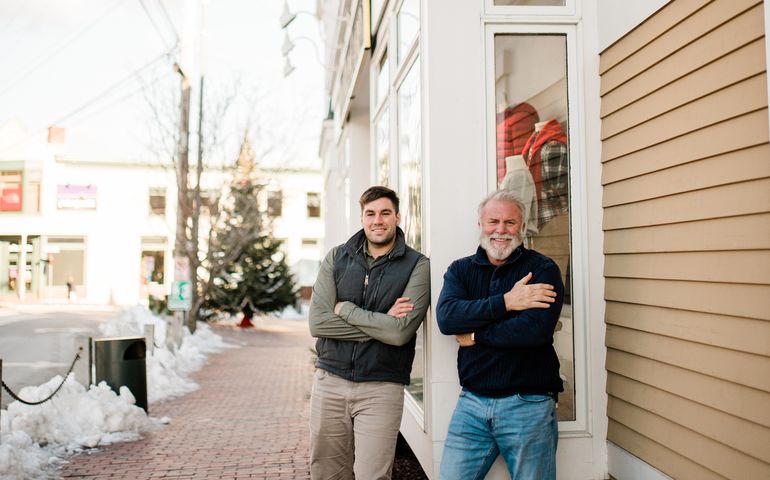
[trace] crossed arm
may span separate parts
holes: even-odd
[[[364,341],[374,339],[390,345],[401,346],[411,340],[423,320],[430,302],[430,285],[429,260],[425,257],[417,263],[402,294],[388,313],[367,311],[351,302],[337,302],[333,271],[333,259],[337,248],[330,251],[322,262],[317,281],[314,286],[309,316],[310,331],[312,336],[333,338],[341,340]]]
[[[437,306],[437,317],[439,327],[443,334],[456,335],[459,346],[471,346],[477,343],[501,348],[531,347],[551,343],[554,329],[559,317],[563,296],[563,286],[558,268],[555,264],[534,273],[531,272],[521,279],[508,292],[474,300],[463,282],[451,265],[444,277],[444,285]]]

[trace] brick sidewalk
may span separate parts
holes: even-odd
[[[94,453],[75,456],[59,472],[63,479],[152,479],[165,478],[188,479],[309,479],[308,444],[308,408],[313,366],[309,347],[314,345],[304,321],[270,321],[258,324],[256,329],[217,328],[216,332],[228,341],[243,347],[209,355],[209,363],[192,377],[201,388],[179,399],[149,406],[152,417],[170,416],[172,422],[157,431],[146,433],[139,441],[113,444]]]

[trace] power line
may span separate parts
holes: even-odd
[[[146,5],[144,0],[139,0],[142,7],[145,13],[161,40],[164,46],[167,47],[166,40],[158,25],[150,13]]]
[[[32,28],[31,28],[35,20],[34,20],[43,3],[41,2],[36,4],[36,8],[32,9],[29,14],[29,20],[25,26],[10,40],[5,43],[8,45],[18,45],[22,41]],[[11,20],[5,24],[4,28],[0,28],[0,34],[7,28],[14,24],[16,20],[24,17],[18,15],[21,11],[25,3],[20,3],[20,8],[10,15]],[[0,58],[3,58],[16,52],[16,50],[10,48],[3,51],[4,55],[0,54]]]
[[[30,74],[42,66],[47,61],[67,47],[83,34],[92,28],[99,22],[109,13],[117,7],[123,0],[118,0],[105,10],[104,10],[90,23],[85,27],[77,32],[66,41],[62,43],[41,58],[34,60],[32,66],[15,77],[11,81],[0,93],[0,98],[10,91]]]
[[[55,125],[61,123],[69,118],[86,109],[106,96],[119,86],[136,76],[170,54],[170,51],[163,53],[143,66],[109,87],[101,93],[90,100],[80,107],[69,113],[59,118],[51,124]]]
[[[134,90],[129,93],[117,98],[111,103],[105,105],[91,112],[77,121],[82,122],[126,100],[143,91],[145,87],[142,86]],[[176,74],[175,72],[171,71],[158,75],[152,79],[150,83],[153,83],[159,80]],[[75,113],[69,115],[64,119],[71,118]],[[62,123],[61,118],[58,123]]]
[[[76,109],[60,117],[47,125],[57,125],[85,110],[108,95],[114,90],[120,86],[138,75],[143,71],[149,68],[162,59],[168,57],[172,50],[163,53],[146,64],[120,80],[103,91]],[[37,134],[44,132],[46,126],[31,133],[24,138],[13,144],[0,148],[0,151],[8,150],[25,143]]]
[[[180,41],[180,36],[165,7],[162,0],[158,0],[158,3],[161,9],[168,24],[174,33],[176,42],[177,45]]]
[[[19,17],[17,16],[25,6],[26,2],[22,1],[19,1],[19,7],[14,10],[12,14],[8,15],[9,20],[3,24],[0,28],[0,34],[4,30],[10,27]]]

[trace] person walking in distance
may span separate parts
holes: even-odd
[[[362,228],[345,243],[331,249],[322,262],[311,300],[309,323],[311,335],[317,338],[316,346],[317,358],[311,397],[310,427],[311,478],[317,480],[350,479],[373,480],[390,478],[403,408],[404,385],[408,385],[415,352],[416,332],[423,320],[430,302],[430,273],[428,258],[405,244],[405,235],[400,227],[399,200],[395,192],[385,187],[375,186],[365,190],[360,199]]]

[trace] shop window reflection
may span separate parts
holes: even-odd
[[[418,0],[404,0],[401,6],[397,17],[398,27],[398,64],[400,64],[406,57],[420,28],[420,6]]]
[[[569,179],[569,140],[568,121],[566,35],[527,35],[505,34],[495,36],[495,71],[496,131],[495,166],[497,187],[515,190],[525,203],[526,245],[553,259],[560,268],[565,287],[564,307],[553,339],[561,366],[560,373],[564,382],[564,391],[559,397],[558,420],[575,420],[574,395],[575,389],[572,306]]]
[[[398,89],[398,169],[401,222],[408,244],[419,251],[423,251],[422,238],[422,175],[420,99],[420,65],[418,57]],[[423,348],[424,330],[422,326],[417,332],[417,343],[411,381],[406,390],[422,405],[425,353]]]
[[[375,158],[378,184],[385,186],[389,186],[390,168],[389,148],[390,130],[389,125],[390,117],[387,107],[380,115],[375,124]]]

